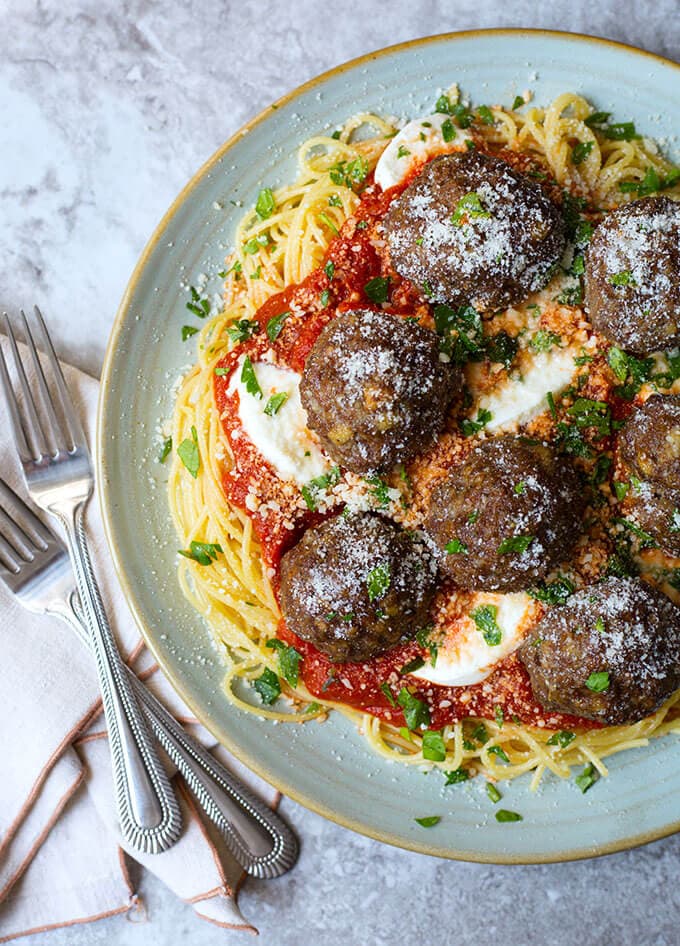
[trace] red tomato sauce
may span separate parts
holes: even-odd
[[[412,284],[396,275],[371,239],[375,225],[384,215],[390,203],[409,182],[383,193],[364,195],[353,217],[331,242],[322,265],[302,282],[288,287],[265,302],[255,317],[262,330],[221,358],[214,381],[214,400],[227,438],[239,428],[238,395],[228,393],[230,377],[240,357],[246,354],[255,362],[265,351],[273,349],[279,361],[300,373],[319,333],[337,312],[356,307],[377,309],[363,289],[372,278],[390,275],[391,305],[380,309],[410,316],[424,307],[421,295]],[[401,709],[393,704],[402,686],[427,704],[432,727],[437,728],[468,717],[497,718],[501,710],[505,719],[554,729],[599,728],[600,724],[566,715],[546,712],[533,698],[528,674],[515,654],[504,659],[484,682],[473,686],[451,687],[435,685],[410,675],[400,675],[398,671],[416,657],[428,654],[415,640],[364,663],[334,664],[311,644],[298,637],[281,620],[278,636],[302,654],[301,676],[309,691],[315,696],[347,704],[399,726],[405,723]],[[278,567],[282,554],[294,545],[306,528],[319,522],[323,517],[311,512],[298,519],[294,529],[283,529],[247,509],[246,501],[250,481],[277,476],[247,438],[229,439],[234,465],[223,473],[223,490],[228,501],[245,511],[252,519],[265,562],[274,569],[273,588],[278,586]],[[272,318],[288,312],[279,336],[272,342],[265,329]],[[394,701],[389,700],[380,684],[388,685]]]

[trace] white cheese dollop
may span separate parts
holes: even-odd
[[[263,394],[261,398],[248,392],[241,378],[244,357],[241,357],[231,377],[228,389],[230,394],[238,393],[239,399],[238,415],[243,430],[265,460],[269,462],[281,479],[294,481],[300,486],[328,471],[332,466],[307,425],[307,414],[301,403],[299,387],[301,378],[298,373],[263,361],[252,363],[253,371]],[[270,396],[285,392],[287,398],[275,415],[269,416],[264,411]]]
[[[490,393],[480,396],[476,406],[489,411],[492,416],[485,429],[491,433],[526,423],[542,412],[548,409],[547,395],[550,391],[555,397],[569,385],[576,371],[574,356],[579,353],[571,348],[554,348],[549,351],[534,354],[528,366],[523,366],[521,375],[509,377],[505,383],[497,385]]]
[[[391,141],[380,157],[375,170],[375,181],[385,190],[398,184],[406,177],[414,163],[423,161],[435,154],[446,151],[464,150],[466,140],[472,140],[469,134],[456,127],[445,114],[437,113],[407,123]],[[449,141],[444,142],[441,127],[448,118],[455,136]]]
[[[474,595],[470,613],[480,606],[491,605],[497,608],[495,620],[502,633],[500,644],[492,646],[488,645],[472,617],[467,616],[457,621],[450,634],[439,647],[434,668],[429,662],[412,674],[437,685],[448,686],[468,686],[481,682],[489,676],[498,662],[513,652],[522,642],[534,613],[535,603],[525,592],[511,594],[479,593]]]

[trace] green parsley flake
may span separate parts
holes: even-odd
[[[409,156],[411,153],[403,144],[399,146],[397,153],[397,158],[400,159]]]
[[[379,304],[386,302],[388,300],[390,277],[375,277],[365,284],[364,291],[367,297],[372,301]]]
[[[567,748],[576,737],[573,732],[561,730],[555,733],[547,740],[547,744],[551,746],[558,746],[561,748]]]
[[[508,554],[523,554],[529,548],[530,544],[534,541],[535,537],[527,535],[516,535],[503,540],[498,547],[497,554],[501,555]]]
[[[522,815],[516,812],[504,809],[499,809],[495,814],[495,818],[497,822],[502,823],[518,822],[523,820]]]
[[[243,362],[240,378],[241,382],[245,385],[246,391],[253,396],[262,399],[263,393],[256,376],[254,368],[249,356],[246,355]]]
[[[539,329],[530,340],[529,345],[535,352],[540,353],[549,351],[554,345],[559,346],[562,340],[560,335],[548,330]]]
[[[552,605],[560,605],[564,604],[574,591],[575,587],[571,581],[564,576],[560,576],[551,582],[542,582],[537,586],[528,590],[528,594],[536,600]]]
[[[504,749],[500,746],[496,745],[489,746],[488,752],[495,755],[502,761],[508,764],[510,763],[509,757],[507,755]]]
[[[482,634],[484,639],[488,646],[496,646],[500,644],[502,639],[502,632],[496,621],[498,610],[497,606],[493,605],[481,605],[472,611],[470,615],[474,622],[477,628]]]
[[[468,554],[468,546],[457,538],[447,543],[445,547],[445,551],[450,554]]]
[[[430,724],[430,714],[427,705],[416,697],[411,694],[408,689],[402,687],[397,698],[397,702],[403,711],[406,724],[409,730],[415,730]]]
[[[180,555],[192,560],[202,566],[210,566],[217,558],[218,554],[222,553],[222,547],[216,543],[205,543],[191,540],[189,550],[178,550]]]
[[[200,459],[196,427],[191,426],[191,439],[187,438],[182,441],[177,449],[177,454],[185,467],[192,477],[196,480],[200,466]]]
[[[446,118],[442,124],[441,129],[443,139],[445,143],[449,143],[455,139],[457,134],[456,128],[450,118]]]
[[[274,211],[276,205],[274,196],[272,190],[267,187],[259,191],[255,207],[257,214],[261,220],[269,219]]]
[[[248,255],[255,255],[262,248],[267,246],[270,242],[269,237],[265,232],[249,239],[243,246],[243,252]]]
[[[624,270],[609,277],[608,282],[615,287],[638,286],[630,270]]]
[[[397,703],[387,682],[382,682],[379,687],[383,694],[386,698],[391,706],[396,708],[398,704]]]
[[[336,236],[339,235],[339,231],[335,223],[325,212],[318,213],[318,217]]]
[[[264,414],[270,416],[275,416],[288,398],[288,394],[285,392],[279,392],[279,393],[272,395],[268,400],[264,410]]]
[[[492,783],[486,781],[486,793],[490,800],[495,804],[499,802],[502,798],[502,795],[496,786]]]
[[[599,693],[608,691],[610,684],[610,675],[608,671],[592,672],[585,682],[586,687],[593,692]]]
[[[164,463],[167,458],[172,450],[172,437],[168,437],[164,442],[160,452],[158,458],[159,463]]]
[[[572,148],[571,157],[572,163],[577,166],[581,164],[590,154],[595,143],[592,141],[580,142]]]
[[[480,218],[491,218],[490,212],[484,209],[479,194],[475,192],[470,192],[466,194],[457,202],[455,210],[451,220],[454,225],[460,226],[469,219]]]
[[[524,98],[520,95],[516,95],[512,105],[512,110],[514,111],[522,107],[526,104]]]
[[[402,666],[398,671],[400,675],[407,675],[413,673],[425,665],[425,661],[421,656],[417,656]]]
[[[280,675],[294,688],[297,687],[299,679],[299,666],[303,656],[293,647],[287,645],[276,638],[272,638],[266,641],[266,646],[277,651],[279,670]]]
[[[186,303],[185,307],[195,315],[200,318],[205,318],[210,315],[211,304],[207,298],[202,298],[194,286],[190,286],[189,289],[191,297],[191,301]]]
[[[460,427],[461,431],[465,437],[472,436],[482,430],[489,422],[493,416],[491,412],[487,409],[478,409],[476,421],[465,417],[460,423]]]
[[[249,319],[242,319],[226,327],[226,332],[229,338],[235,343],[246,341],[258,330],[259,326],[257,322]]]
[[[415,818],[416,823],[417,823],[423,827],[428,828],[437,825],[441,820],[441,816],[426,816],[428,817]]]
[[[199,329],[196,327],[188,325],[183,325],[181,329],[181,337],[182,341],[186,341],[189,338],[198,333]]]
[[[444,761],[446,757],[446,750],[441,731],[435,730],[426,730],[422,736],[422,754],[424,759],[432,761]]]
[[[340,162],[329,169],[329,174],[332,182],[337,185],[351,188],[355,185],[363,183],[368,174],[369,168],[368,163],[363,157],[359,157],[349,162]]]
[[[367,580],[368,595],[370,602],[382,598],[390,587],[391,580],[390,567],[386,564],[382,564],[377,566],[369,572]]]
[[[445,786],[462,783],[470,779],[470,774],[468,770],[460,766],[458,769],[450,771],[444,773],[446,777],[445,782]]]
[[[266,705],[271,705],[277,700],[281,693],[280,681],[276,674],[269,668],[265,668],[261,676],[254,681],[254,688],[258,693],[262,702]]]
[[[284,311],[269,319],[266,326],[266,333],[269,340],[273,342],[277,339],[281,332],[285,321],[292,313],[289,311]]]
[[[575,779],[575,783],[580,789],[583,794],[596,782],[599,777],[599,774],[592,763],[590,763],[584,767],[583,771]]]
[[[324,270],[325,274],[329,280],[329,281],[333,279],[335,271],[335,264],[330,260],[324,265]]]
[[[492,111],[489,107],[485,105],[480,105],[476,111],[477,115],[483,124],[489,125],[493,125],[495,121],[494,116]]]

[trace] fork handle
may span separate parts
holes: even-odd
[[[108,732],[114,775],[116,801],[121,830],[126,841],[137,850],[157,854],[169,848],[178,840],[182,825],[182,816],[168,777],[158,756],[148,727],[108,622],[90,559],[83,521],[83,503],[69,510],[52,508],[63,524],[80,598],[87,624],[95,660]]]

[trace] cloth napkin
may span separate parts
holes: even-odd
[[[159,856],[126,851],[117,827],[113,795],[111,764],[92,658],[67,625],[54,618],[34,615],[20,607],[0,581],[0,865],[0,943],[25,934],[142,909],[128,870],[128,855],[156,874],[202,918],[227,928],[257,932],[241,915],[235,899],[244,874],[222,844],[208,829],[178,774],[173,778],[183,809],[185,828],[179,843]],[[107,611],[126,659],[165,703],[215,755],[272,806],[278,805],[279,794],[235,761],[194,719],[162,676],[144,648],[118,585],[105,543],[97,496],[88,504],[87,521],[93,559]],[[89,440],[93,444],[98,382],[65,364],[64,372]],[[0,403],[0,473],[21,496],[26,496],[15,455],[4,403]]]

